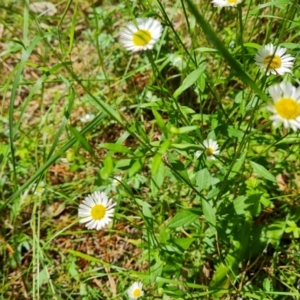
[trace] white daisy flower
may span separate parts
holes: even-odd
[[[112,182],[112,184],[115,188],[116,187],[121,184],[120,183],[122,180],[122,176],[115,176],[115,177]]]
[[[255,56],[255,61],[258,66],[262,69],[267,71],[267,76],[271,73],[275,75],[282,75],[285,73],[291,73],[291,69],[293,66],[293,62],[295,58],[288,54],[285,54],[288,49],[277,47],[272,44],[267,45],[260,48]]]
[[[158,41],[162,33],[163,28],[159,21],[152,18],[136,18],[136,22],[132,22],[128,23],[126,27],[121,31],[120,36],[120,40],[126,49],[135,52],[143,50],[152,49],[157,41]]]
[[[267,109],[274,114],[270,118],[275,126],[279,125],[279,124],[283,123],[284,127],[287,128],[291,127],[296,132],[300,127],[300,88],[294,87],[291,83],[285,82],[281,82],[280,84],[276,84],[269,87],[269,92],[274,102],[273,105],[268,105]]]
[[[86,228],[99,230],[101,229],[111,222],[114,211],[114,207],[116,204],[110,199],[108,199],[107,195],[103,192],[96,191],[92,194],[88,195],[84,200],[82,204],[79,205],[78,215],[80,219],[80,223],[85,223]]]
[[[134,282],[130,287],[128,290],[128,295],[131,300],[133,300],[137,299],[142,296],[143,296],[144,292],[142,290],[143,284],[140,282]]]
[[[91,113],[89,113],[85,115],[80,118],[80,120],[82,123],[86,123],[92,121],[95,117],[95,115]]]
[[[213,139],[203,140],[203,145],[205,148],[204,154],[205,153],[208,160],[215,160],[215,155],[219,155],[220,151],[219,152],[219,147],[217,142],[212,140]],[[197,151],[195,154],[196,157],[199,158],[203,152],[204,151]]]
[[[242,2],[242,0],[212,0],[212,4],[213,3],[215,7],[227,7],[229,6],[234,7],[238,5],[238,4]]]

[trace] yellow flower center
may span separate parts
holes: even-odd
[[[150,31],[146,30],[138,30],[138,31],[134,33],[133,38],[133,43],[137,46],[143,46],[147,45],[150,41],[152,37]]]
[[[214,152],[214,149],[212,147],[208,147],[206,150],[207,157],[208,156],[212,156]]]
[[[295,100],[291,98],[282,98],[275,103],[275,108],[277,112],[282,118],[290,120],[293,120],[300,116],[300,107],[299,103]]]
[[[94,220],[99,220],[103,219],[106,213],[106,207],[101,204],[96,204],[91,210],[91,215]]]
[[[237,0],[227,0],[227,3],[232,4],[236,4],[237,2]]]
[[[269,55],[264,59],[264,63],[265,67],[269,67],[269,69],[277,69],[281,67],[282,62],[280,57],[276,55]]]
[[[136,297],[142,296],[141,295],[141,290],[139,289],[135,289],[133,292],[133,296]]]

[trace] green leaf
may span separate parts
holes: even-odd
[[[157,173],[162,162],[162,155],[158,153],[154,156],[152,163],[151,170],[152,176],[156,174]]]
[[[224,265],[222,262],[216,269],[212,279],[210,283],[210,287],[219,289],[224,288],[224,289],[228,288],[230,283],[230,279],[228,275],[227,275],[230,271],[229,267]]]
[[[181,150],[187,150],[191,149],[193,150],[197,149],[196,150],[202,149],[204,148],[200,145],[191,144],[187,143],[177,144],[175,143],[170,145],[172,146],[170,147],[175,148]]]
[[[263,166],[252,161],[250,161],[250,163],[255,173],[257,173],[257,175],[266,179],[267,180],[277,183],[277,181],[275,177],[265,168]]]
[[[243,138],[244,137],[244,133],[241,131],[237,129],[232,126],[228,126],[227,128],[228,136],[231,137]]]
[[[147,135],[144,123],[140,121],[136,121],[129,129],[126,129],[134,136],[139,136],[144,142],[148,144],[150,141],[148,135]]]
[[[92,262],[105,266],[109,267],[111,265],[100,259],[78,251],[70,249],[66,249],[66,251],[75,256],[91,262]]]
[[[217,187],[213,187],[209,192],[206,197],[206,199],[207,199],[209,200],[214,198],[217,197],[218,193],[219,195],[220,189]]]
[[[132,154],[132,152],[128,147],[118,144],[106,143],[104,143],[99,145],[100,147],[106,149],[110,151],[119,153]]]
[[[244,42],[243,47],[252,48],[256,49],[257,50],[262,47],[260,46],[262,45],[260,45],[256,43],[245,43]],[[242,47],[241,46],[237,46],[234,50],[233,53],[235,54],[239,52],[240,52]]]
[[[185,127],[178,128],[178,133],[181,134],[193,131],[199,129],[199,126],[183,126]]]
[[[152,216],[151,208],[152,208],[150,204],[140,199],[135,199],[135,200],[138,204],[139,205],[142,207],[142,212],[144,216],[148,218],[153,219],[153,214]]]
[[[132,177],[142,169],[143,165],[143,163],[144,159],[140,159],[136,160],[131,160],[131,164],[133,161],[133,163],[129,170],[128,171],[128,176],[131,178]]]
[[[244,215],[247,210],[248,206],[249,208],[249,203],[246,203],[247,197],[245,196],[239,196],[233,201],[234,209],[236,213],[236,214],[240,215]]]
[[[191,184],[185,165],[180,161],[176,159],[174,155],[170,153],[168,153],[168,158],[170,162],[172,168],[171,169],[178,180],[180,182],[182,182],[184,180],[187,184]]]
[[[177,228],[183,226],[187,226],[199,219],[199,215],[194,212],[193,212],[190,210],[184,210],[180,212],[173,217],[168,224],[168,227],[171,228]]]
[[[162,244],[168,244],[168,240],[170,239],[170,232],[172,231],[164,226],[160,226],[162,227],[160,228],[158,238],[159,236],[159,242]]]
[[[155,264],[150,266],[150,271],[149,269],[150,276],[149,278],[150,282],[154,282],[156,279],[156,278],[161,276],[165,265],[165,264],[159,257],[155,259],[156,261],[156,263]]]
[[[249,206],[249,211],[253,217],[258,216],[261,212],[261,202],[262,194],[260,193],[256,193],[249,195],[247,201],[250,205]]]
[[[262,233],[260,239],[263,241],[265,241],[274,245],[276,245],[278,244],[283,234],[285,229],[285,225],[286,225],[284,221],[280,221],[278,220],[264,227],[263,226]]]
[[[213,208],[206,200],[202,199],[202,206],[204,215],[207,222],[208,222],[211,229],[211,231],[213,234],[216,233],[216,218],[215,211]]]
[[[195,239],[193,238],[175,238],[177,239],[173,239],[173,242],[184,250],[187,250],[191,244]]]
[[[199,191],[206,189],[210,181],[210,174],[207,168],[200,170],[196,173],[196,183]]]
[[[72,134],[82,146],[82,147],[92,155],[94,155],[93,149],[91,147],[88,142],[82,134],[73,127],[71,126],[69,126],[69,130],[70,130]]]
[[[148,203],[144,201],[142,207],[142,212],[144,216],[150,219],[153,219],[153,216],[151,211],[151,207]]]
[[[274,291],[273,290],[272,284],[268,278],[265,278],[263,282],[263,287],[266,292]]]
[[[170,140],[165,140],[160,146],[158,152],[158,153],[162,155],[165,154],[168,149],[169,149],[170,145]]]
[[[298,49],[300,47],[299,43],[280,43],[280,47],[281,46],[288,49]]]
[[[109,177],[113,172],[114,165],[113,164],[113,160],[111,156],[112,155],[107,155],[103,161],[104,168],[103,166],[102,170],[101,168],[100,175],[103,180],[107,180]]]
[[[205,69],[205,65],[202,64],[199,68],[190,73],[183,81],[182,85],[174,92],[173,97],[176,98],[184,91],[194,84],[198,79]]]
[[[237,173],[238,175],[241,168],[244,164],[246,155],[246,152],[244,152],[240,157],[240,158],[236,160],[233,166],[228,178],[230,179],[237,175]]]
[[[154,116],[159,127],[163,133],[167,136],[168,132],[168,131],[165,124],[164,120],[161,116],[157,111],[158,110],[152,109],[152,112]]]
[[[39,289],[43,284],[44,284],[48,282],[50,278],[49,271],[47,266],[46,265],[43,269],[38,272],[38,279],[37,281]]]
[[[151,169],[152,178],[151,183],[151,191],[153,196],[155,196],[159,190],[163,183],[165,174],[165,169],[164,165],[162,161],[162,155],[159,153],[158,153],[154,156]]]
[[[197,48],[193,51],[198,52],[202,52],[200,53],[205,52],[217,52],[217,50],[213,48],[203,47],[199,47],[201,48]]]

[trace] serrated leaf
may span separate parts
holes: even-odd
[[[269,279],[267,278],[265,278],[263,282],[263,287],[266,292],[269,292],[273,290],[272,287],[272,285]]]
[[[277,181],[275,177],[264,167],[263,166],[252,161],[250,161],[250,163],[255,173],[257,173],[257,175],[266,179],[267,180],[277,183]]]
[[[170,221],[168,224],[168,227],[171,228],[177,228],[183,226],[188,226],[199,218],[199,215],[189,210],[183,210],[175,215]]]

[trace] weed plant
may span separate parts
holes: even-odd
[[[300,6],[297,0],[256,1],[244,0],[236,6],[218,7],[226,1],[193,0],[51,1],[56,10],[53,14],[32,10],[33,1],[3,0],[0,6],[1,111],[0,178],[0,257],[1,299],[163,299],[299,299],[300,269],[299,241],[300,227],[299,193],[300,189],[299,128],[300,121],[299,58]],[[134,41],[147,44],[150,30],[151,49],[130,48],[132,41],[123,42],[126,27],[142,26],[139,19],[158,21],[154,28],[145,31]],[[95,206],[104,210],[108,221],[95,229],[94,223],[88,227],[82,216],[99,214],[83,206],[87,198],[96,192],[102,200]],[[112,201],[109,210],[101,201],[106,197]],[[273,48],[270,55],[264,53],[271,43]]]

